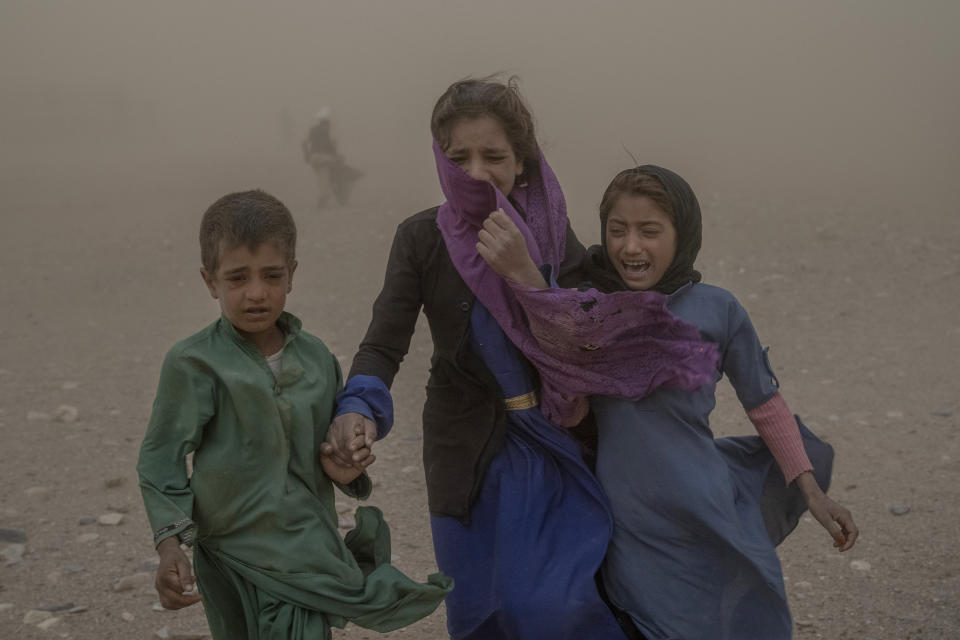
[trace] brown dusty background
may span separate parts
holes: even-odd
[[[117,592],[112,587],[154,556],[133,469],[163,356],[169,345],[214,320],[218,311],[200,283],[196,231],[203,208],[225,192],[261,186],[288,202],[300,226],[299,267],[288,307],[349,366],[380,284],[392,231],[405,216],[440,202],[429,145],[428,114],[439,93],[454,79],[500,70],[520,74],[545,150],[565,189],[572,223],[585,244],[597,241],[596,204],[609,178],[635,158],[672,167],[692,182],[705,212],[704,248],[699,263],[707,281],[731,289],[750,311],[793,409],[838,451],[831,494],[852,510],[863,533],[856,548],[839,556],[817,524],[806,520],[780,549],[798,638],[943,639],[960,637],[959,387],[954,372],[960,353],[960,239],[955,180],[960,167],[959,6],[952,2],[740,3],[409,2],[140,4],[102,2],[2,3],[0,18],[0,525],[26,532],[22,560],[0,566],[0,638],[134,639],[204,630],[200,607],[174,613],[151,610],[156,597],[149,586]],[[392,524],[397,565],[419,579],[434,570],[422,474],[419,418],[431,342],[423,324],[394,386],[397,421],[390,438],[376,445],[374,498]],[[332,107],[334,132],[347,159],[366,173],[350,206],[322,213],[313,208],[309,169],[299,161],[299,142],[315,109]],[[732,392],[724,384],[713,422],[719,435],[749,432]],[[23,620],[28,610],[70,603],[87,607],[44,630]],[[442,610],[391,637],[444,638]],[[109,511],[125,514],[121,525],[79,524]],[[378,635],[350,626],[335,638],[374,638]]]

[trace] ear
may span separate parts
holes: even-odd
[[[524,170],[524,163],[522,159],[518,159],[516,166],[516,168],[515,175],[518,176],[522,174]]]
[[[295,271],[298,264],[297,260],[293,260],[288,268],[288,280],[287,293],[289,294],[292,290],[293,276]]]
[[[203,280],[209,291],[211,296],[215,299],[219,298],[216,279],[214,275],[210,274],[205,268],[201,268],[201,275]]]

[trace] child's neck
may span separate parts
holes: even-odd
[[[285,343],[285,335],[281,328],[275,324],[270,330],[255,334],[240,332],[243,337],[254,345],[263,356],[269,356],[274,354],[281,350]]]

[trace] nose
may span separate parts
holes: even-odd
[[[643,246],[641,235],[634,233],[628,233],[627,236],[625,249],[628,254],[638,254],[642,252]]]
[[[266,296],[266,285],[261,278],[252,278],[247,288],[247,296],[250,300],[257,301],[263,300]]]
[[[486,165],[481,158],[470,159],[465,165],[464,168],[467,174],[472,178],[476,180],[487,181],[489,177]]]

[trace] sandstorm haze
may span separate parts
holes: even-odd
[[[333,109],[335,135],[348,159],[368,174],[356,190],[356,203],[405,213],[434,204],[438,198],[429,146],[428,116],[434,100],[452,79],[498,71],[516,73],[536,115],[544,147],[566,190],[572,218],[589,239],[596,202],[609,177],[630,163],[625,147],[640,161],[667,165],[688,177],[701,194],[736,193],[741,197],[805,198],[876,203],[884,207],[947,207],[960,168],[960,86],[958,82],[960,7],[952,2],[763,3],[513,2],[416,2],[170,3],[82,2],[5,2],[0,12],[0,167],[8,193],[29,185],[44,191],[118,187],[168,190],[209,181],[211,193],[255,185],[309,196],[310,176],[300,161],[298,145],[313,112],[325,104]]]
[[[636,159],[671,167],[690,180],[704,207],[704,245],[697,263],[706,281],[730,289],[749,310],[792,409],[837,451],[830,495],[852,510],[863,533],[853,551],[833,554],[823,530],[808,517],[779,549],[798,640],[954,640],[960,627],[960,408],[955,375],[960,342],[960,221],[956,206],[960,156],[960,3],[953,1],[489,2],[161,2],[0,0],[0,513],[0,528],[18,528],[26,539],[21,561],[0,565],[0,638],[50,636],[24,621],[30,609],[68,604],[87,608],[77,614],[61,614],[52,632],[76,640],[150,638],[162,629],[203,637],[203,610],[156,611],[151,575],[140,588],[118,593],[113,587],[156,558],[134,471],[163,356],[172,344],[215,320],[219,310],[201,282],[196,234],[202,210],[225,192],[261,186],[288,203],[298,223],[298,269],[288,305],[348,369],[379,291],[394,228],[404,217],[440,202],[427,122],[435,99],[454,79],[500,71],[516,74],[533,109],[546,154],[563,184],[573,226],[584,243],[597,242],[596,205],[610,177]],[[372,499],[389,521],[397,567],[420,580],[435,570],[423,475],[421,413],[432,345],[423,318],[392,389],[396,419],[391,435],[377,446]],[[348,206],[317,212],[312,175],[299,149],[314,112],[331,107],[334,134],[348,162],[365,172]],[[710,427],[720,436],[752,431],[729,385],[721,383]],[[388,636],[437,640],[445,637],[443,607],[434,616]],[[336,640],[371,640],[382,637],[350,625]],[[108,512],[122,513],[121,526],[84,525]]]

